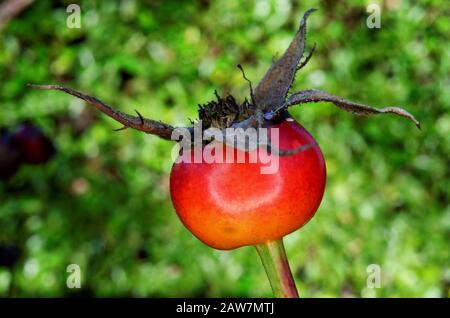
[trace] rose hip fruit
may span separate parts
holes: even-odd
[[[247,245],[254,245],[276,240],[300,228],[311,219],[319,206],[324,192],[326,176],[325,162],[319,147],[317,146],[290,156],[278,157],[279,163],[278,172],[271,174],[261,174],[261,167],[267,165],[260,162],[230,163],[187,163],[182,161],[173,165],[170,180],[170,193],[176,211],[183,224],[199,239],[210,246],[219,249],[232,249]],[[316,144],[313,138],[300,124],[290,119],[272,127],[279,129],[279,144],[275,145],[284,150],[290,150],[306,144]],[[181,155],[187,157],[192,155],[188,152]],[[235,152],[242,151],[234,149]]]

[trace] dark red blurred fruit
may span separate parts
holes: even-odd
[[[48,137],[44,135],[40,129],[35,126],[30,122],[24,122],[18,126],[16,130],[12,135],[12,141],[19,151],[22,157],[24,162],[31,164],[39,164],[47,162],[55,153],[55,148],[52,142]]]
[[[11,137],[9,133],[6,129],[0,129],[0,179],[7,179],[14,175],[17,171],[20,166],[21,162],[20,154],[19,153],[14,146],[11,141]]]

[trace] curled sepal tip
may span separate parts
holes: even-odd
[[[311,90],[303,90],[290,95],[285,104],[277,109],[273,112],[268,114],[267,116],[272,116],[282,110],[294,105],[313,102],[330,102],[342,109],[356,114],[365,116],[389,113],[395,114],[406,118],[414,122],[417,127],[421,129],[420,122],[410,113],[402,108],[393,106],[381,108],[377,108],[370,106],[350,101],[329,93],[323,91],[310,89]]]

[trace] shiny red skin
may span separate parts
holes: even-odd
[[[170,191],[173,204],[182,223],[200,240],[213,248],[226,250],[248,245],[254,245],[279,239],[300,228],[312,218],[319,206],[323,196],[326,180],[326,170],[324,158],[318,146],[290,156],[279,157],[279,171],[274,174],[260,174],[260,167],[268,165],[260,163],[175,163],[172,168],[170,180]],[[299,124],[290,118],[273,127],[279,128],[279,144],[275,143],[282,150],[293,149],[302,145],[316,142],[312,136]],[[189,156],[193,154],[186,153],[182,156]]]

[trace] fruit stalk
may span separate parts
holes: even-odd
[[[264,267],[274,294],[275,298],[298,298],[299,296],[289,265],[282,238],[278,240],[264,243],[256,245],[255,246]]]

